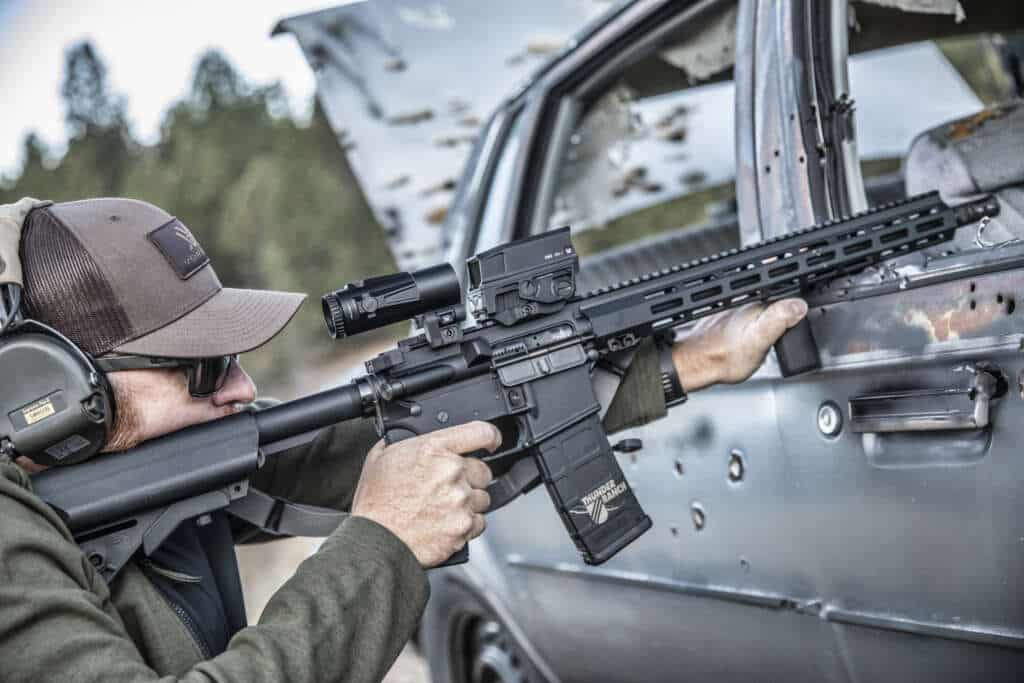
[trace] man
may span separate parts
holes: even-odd
[[[233,543],[259,538],[259,532],[217,515],[206,525],[185,522],[151,557],[136,557],[108,587],[78,549],[60,518],[32,493],[27,472],[34,464],[0,457],[0,660],[5,681],[356,681],[380,680],[414,630],[429,592],[424,569],[439,564],[483,530],[491,475],[486,465],[463,454],[500,445],[499,431],[486,423],[472,423],[386,446],[378,442],[369,421],[345,423],[323,431],[315,442],[272,458],[251,482],[258,489],[293,501],[350,511],[350,515],[269,602],[258,625],[246,627]],[[23,224],[20,251],[28,315],[58,329],[101,364],[112,354],[180,359],[179,367],[108,372],[115,397],[116,420],[105,450],[120,451],[157,436],[227,415],[256,399],[256,388],[234,356],[266,343],[288,323],[304,297],[298,294],[222,288],[201,246],[182,223],[155,206],[128,199],[97,199],[51,205],[29,202],[0,208],[0,224]],[[792,299],[769,307],[752,306],[703,322],[670,352],[684,389],[691,392],[714,383],[743,381],[760,365],[770,344],[807,312],[804,302]],[[639,349],[623,378],[605,420],[611,430],[646,421],[666,412],[658,376],[659,353],[652,346]],[[0,252],[10,259],[10,239]]]

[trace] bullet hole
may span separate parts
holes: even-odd
[[[684,466],[682,461],[678,459],[674,460],[674,467],[675,475],[680,478],[684,475]]]
[[[695,528],[697,531],[701,531],[705,527],[706,519],[704,511],[699,503],[693,503],[691,506],[691,518]]]
[[[766,174],[770,174],[771,170],[771,167],[767,165],[765,167],[765,172]]]
[[[730,455],[730,459],[728,465],[728,480],[734,483],[741,481],[743,479],[745,471],[745,466],[742,453],[737,450],[733,450]]]
[[[1015,301],[1012,297],[1007,299],[1006,306],[1006,313],[1011,316],[1015,310]]]
[[[746,558],[742,557],[739,560],[740,568],[745,572],[750,572],[750,563]]]
[[[776,149],[774,151],[774,155],[775,157],[779,157],[780,155],[780,150]]]
[[[679,531],[677,526],[673,525],[669,528],[670,532],[673,537],[677,537],[679,535]]]
[[[972,311],[976,309],[976,301],[972,299],[970,302],[970,310],[972,310]]]
[[[806,160],[804,155],[800,155],[798,158],[800,164],[804,164]]]
[[[997,294],[997,303],[1001,304],[1004,302],[1004,298],[1002,294]]]
[[[976,290],[976,284],[973,282],[971,282],[969,287],[969,291],[973,294]]]

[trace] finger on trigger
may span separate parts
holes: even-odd
[[[465,424],[440,430],[432,434],[432,439],[441,447],[462,454],[484,449],[493,452],[501,445],[501,435],[498,429],[489,423],[481,421],[474,421]]]
[[[484,513],[490,508],[490,496],[486,490],[478,489],[474,489],[470,491],[469,500],[469,506],[473,513]]]
[[[493,475],[489,466],[485,463],[479,460],[472,458],[467,458],[464,466],[467,480],[470,486],[475,489],[483,489],[490,485],[493,480]]]

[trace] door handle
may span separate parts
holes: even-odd
[[[968,371],[974,375],[968,385],[930,389],[899,391],[859,396],[849,399],[850,428],[854,433],[862,433],[979,429],[988,426],[990,418],[990,401],[996,394],[999,383],[997,377],[987,370],[968,365],[959,367],[954,371]]]

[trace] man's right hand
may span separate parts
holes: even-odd
[[[351,514],[368,518],[387,528],[407,545],[425,569],[444,562],[473,538],[481,534],[485,527],[484,513],[490,505],[490,498],[485,489],[493,479],[490,468],[478,459],[462,456],[484,448],[492,452],[501,445],[500,431],[488,423],[478,421],[441,430],[386,446],[381,440],[368,453],[354,496]]]

